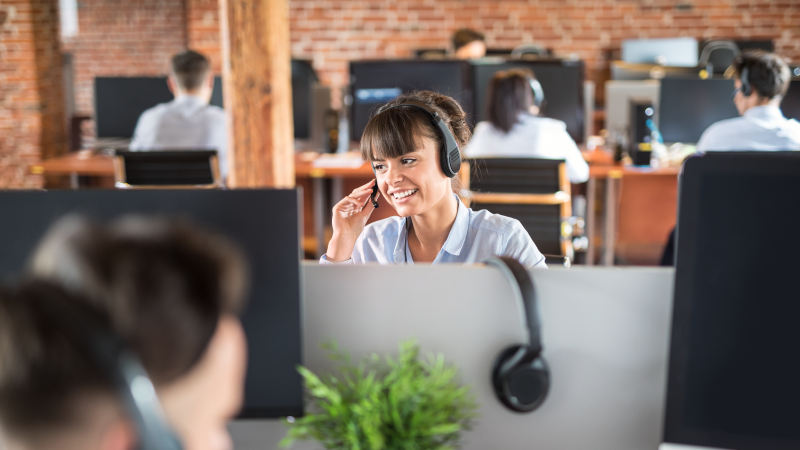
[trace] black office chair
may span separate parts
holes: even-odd
[[[130,151],[116,150],[114,159],[115,167],[115,186],[122,189],[175,188],[220,188],[220,173],[216,150],[174,150],[152,151]]]
[[[572,228],[569,224],[572,212],[570,183],[567,176],[565,160],[526,158],[486,158],[470,160],[470,175],[468,188],[472,191],[472,208],[476,210],[484,209],[519,220],[542,253],[548,255],[559,255],[563,260],[564,256],[572,258],[574,254],[571,238]]]

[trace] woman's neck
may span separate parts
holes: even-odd
[[[448,193],[433,207],[424,213],[411,217],[413,227],[409,230],[408,241],[413,259],[418,262],[432,262],[437,256],[448,237],[458,212],[458,203],[453,197],[453,193]]]

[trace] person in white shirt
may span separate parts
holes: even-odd
[[[576,144],[566,130],[566,124],[562,121],[538,116],[539,108],[544,95],[532,71],[525,69],[513,69],[496,73],[493,77],[487,95],[488,121],[481,121],[476,127],[472,138],[464,151],[465,156],[469,158],[504,157],[523,157],[565,160],[569,178],[572,183],[581,183],[587,181],[589,176],[589,169]]]
[[[217,150],[221,176],[224,182],[228,173],[226,117],[223,109],[209,104],[213,89],[213,76],[208,59],[199,53],[189,49],[174,56],[171,63],[171,72],[168,78],[169,89],[175,97],[173,101],[158,105],[145,111],[139,118],[129,150],[175,150],[180,149]]]
[[[780,109],[780,102],[788,90],[790,79],[790,72],[788,66],[778,55],[761,51],[746,51],[739,55],[732,65],[735,73],[733,101],[741,117],[716,122],[704,131],[697,145],[698,151],[765,151],[800,150],[800,122],[785,118]]]
[[[373,166],[376,179],[356,189],[333,207],[333,235],[321,263],[358,263],[377,262],[382,264],[403,263],[478,263],[492,256],[511,256],[529,268],[545,268],[544,258],[518,220],[484,211],[474,211],[463,204],[456,193],[461,189],[456,174],[461,165],[450,162],[468,139],[470,132],[465,120],[465,113],[457,102],[449,97],[429,91],[418,91],[402,95],[380,108],[367,124],[361,139],[361,156]],[[386,206],[391,206],[400,215],[365,225],[375,208],[374,197],[380,190]]]

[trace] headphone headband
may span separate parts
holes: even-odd
[[[434,127],[439,131],[442,142],[440,149],[440,166],[445,175],[451,178],[455,177],[461,166],[461,156],[458,144],[449,127],[439,115],[430,106],[420,102],[413,101],[410,101],[391,106],[378,113],[381,114],[392,109],[408,106],[421,110],[429,117]]]
[[[749,67],[744,66],[740,74],[740,80],[742,87],[742,94],[746,97],[751,95],[752,91],[752,86],[749,80]]]
[[[525,320],[528,333],[528,348],[537,355],[540,354],[542,349],[541,338],[541,323],[539,317],[539,311],[533,282],[528,272],[519,262],[512,258],[508,257],[493,257],[486,260],[485,264],[498,268],[510,282],[516,297],[525,312]]]

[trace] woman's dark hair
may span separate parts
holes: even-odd
[[[520,113],[527,113],[535,103],[533,90],[530,83],[534,78],[533,72],[527,69],[511,69],[507,71],[498,72],[492,77],[487,96],[487,113],[489,121],[498,129],[508,133],[519,120]]]
[[[460,148],[464,148],[471,135],[466,119],[466,115],[461,106],[453,98],[430,91],[414,91],[400,96],[379,108],[367,124],[361,138],[361,152],[363,160],[370,161],[395,158],[414,151],[422,147],[421,138],[428,138],[434,140],[438,150],[443,144],[439,132],[433,124],[429,116],[422,110],[412,107],[392,108],[398,105],[410,102],[423,103],[438,114],[448,126]],[[457,192],[460,186],[457,177],[453,177],[453,189]]]
[[[748,81],[756,93],[761,96],[771,99],[777,97],[783,97],[788,90],[790,78],[790,71],[787,65],[780,56],[761,50],[749,50],[741,53],[736,59],[733,64],[734,69],[737,77],[741,77],[742,69],[748,68]]]

